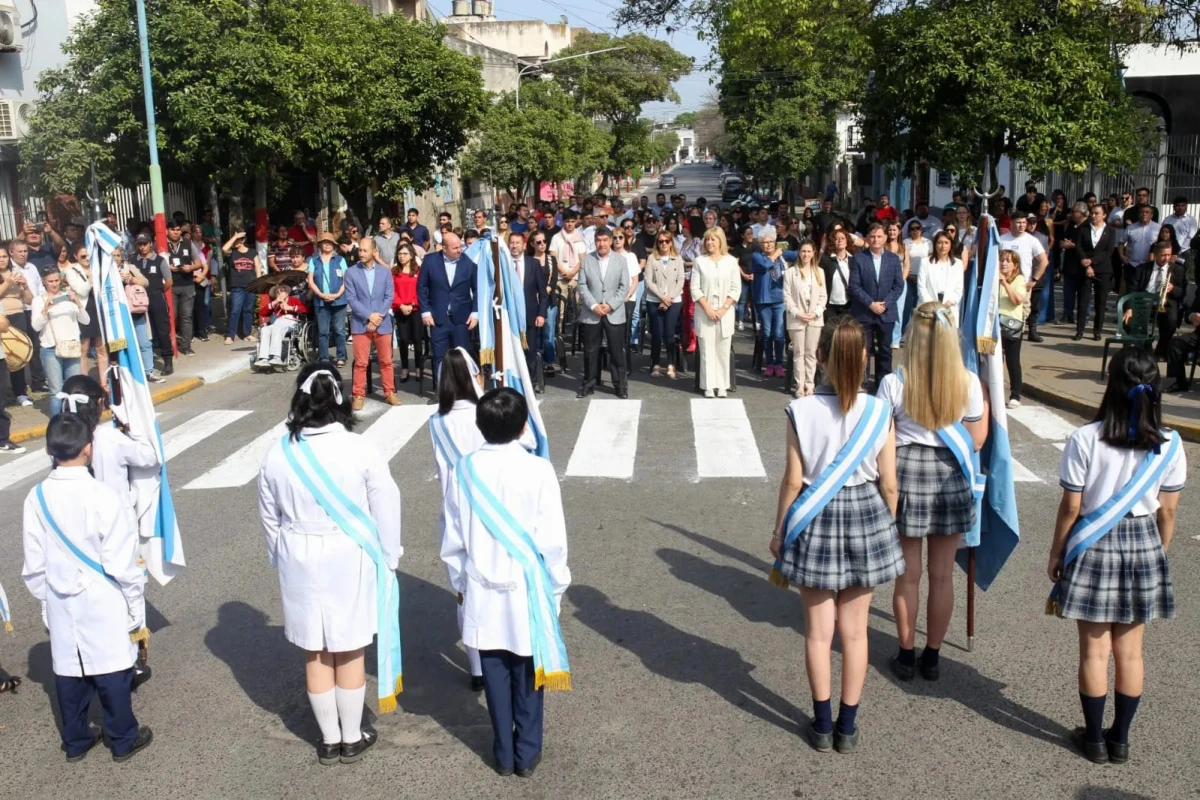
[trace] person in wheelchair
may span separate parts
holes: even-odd
[[[302,289],[294,292],[287,286],[281,284],[272,289],[269,302],[261,319],[259,345],[256,359],[252,365],[252,370],[256,372],[271,372],[285,369],[286,365],[283,358],[283,346],[286,335],[299,323],[302,317],[308,313],[308,306]],[[302,252],[300,258],[303,263]]]

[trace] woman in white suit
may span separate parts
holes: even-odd
[[[741,292],[741,280],[737,260],[729,254],[723,230],[718,227],[707,230],[703,235],[702,254],[695,259],[690,288],[692,297],[700,311],[694,316],[700,354],[700,385],[707,397],[725,397],[729,384],[731,348],[735,327],[735,317],[730,312],[736,304]]]
[[[377,739],[376,731],[362,725],[365,684],[364,650],[380,632],[379,646],[384,648],[384,633],[391,637],[395,620],[380,619],[377,592],[394,588],[379,585],[376,555],[394,572],[401,556],[401,496],[384,457],[365,437],[351,432],[356,420],[335,364],[321,360],[307,365],[299,374],[284,436],[265,455],[259,474],[259,506],[271,565],[279,571],[285,638],[305,651],[308,696],[322,735],[317,747],[320,764],[355,762]],[[378,553],[369,553],[348,531],[357,530],[350,516],[355,508],[369,517]]]
[[[817,348],[824,322],[824,314],[828,298],[823,272],[817,264],[815,246],[811,241],[805,240],[799,247],[797,265],[786,270],[783,283],[784,299],[787,316],[786,326],[792,343],[795,379],[795,397],[810,396],[814,392],[817,361]]]
[[[925,264],[918,278],[918,306],[927,302],[939,302],[950,310],[955,326],[959,324],[959,308],[964,292],[964,267],[961,261],[953,257],[954,242],[951,236],[941,230],[933,239],[933,254]]]

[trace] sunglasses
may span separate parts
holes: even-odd
[[[658,238],[656,243],[663,244],[671,244],[673,240],[668,238]]]

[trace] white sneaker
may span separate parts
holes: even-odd
[[[1014,399],[1009,400],[1007,404],[1007,408],[1014,409],[1020,407],[1021,403],[1019,399]]]
[[[284,363],[282,359],[278,357],[273,357],[269,359],[269,364],[274,367],[275,366],[284,366]]]
[[[147,380],[153,383],[160,383],[165,382],[165,380],[157,369],[150,371],[147,375]]]
[[[0,443],[0,454],[7,454],[16,455],[23,454],[26,452],[25,448],[10,441]]]
[[[727,398],[727,393],[725,389],[716,389],[716,398]]]
[[[737,327],[738,332],[742,332],[745,330],[744,326],[744,322],[738,322]]]
[[[23,407],[28,407],[33,406],[33,403],[27,395],[20,395],[16,398],[18,404]]]

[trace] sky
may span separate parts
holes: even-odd
[[[612,20],[622,0],[495,0],[494,13],[499,20],[540,19],[557,24],[564,15],[573,27],[585,27],[595,31],[622,35],[639,29],[617,29]],[[695,71],[676,82],[675,89],[680,96],[680,104],[666,102],[646,104],[643,108],[643,116],[662,122],[671,121],[679,112],[699,110],[711,90],[711,73]],[[708,60],[709,47],[697,39],[694,29],[688,28],[668,35],[665,31],[639,30],[657,39],[669,41],[675,49],[694,58],[699,63]],[[425,0],[439,17],[451,12],[451,0]]]

